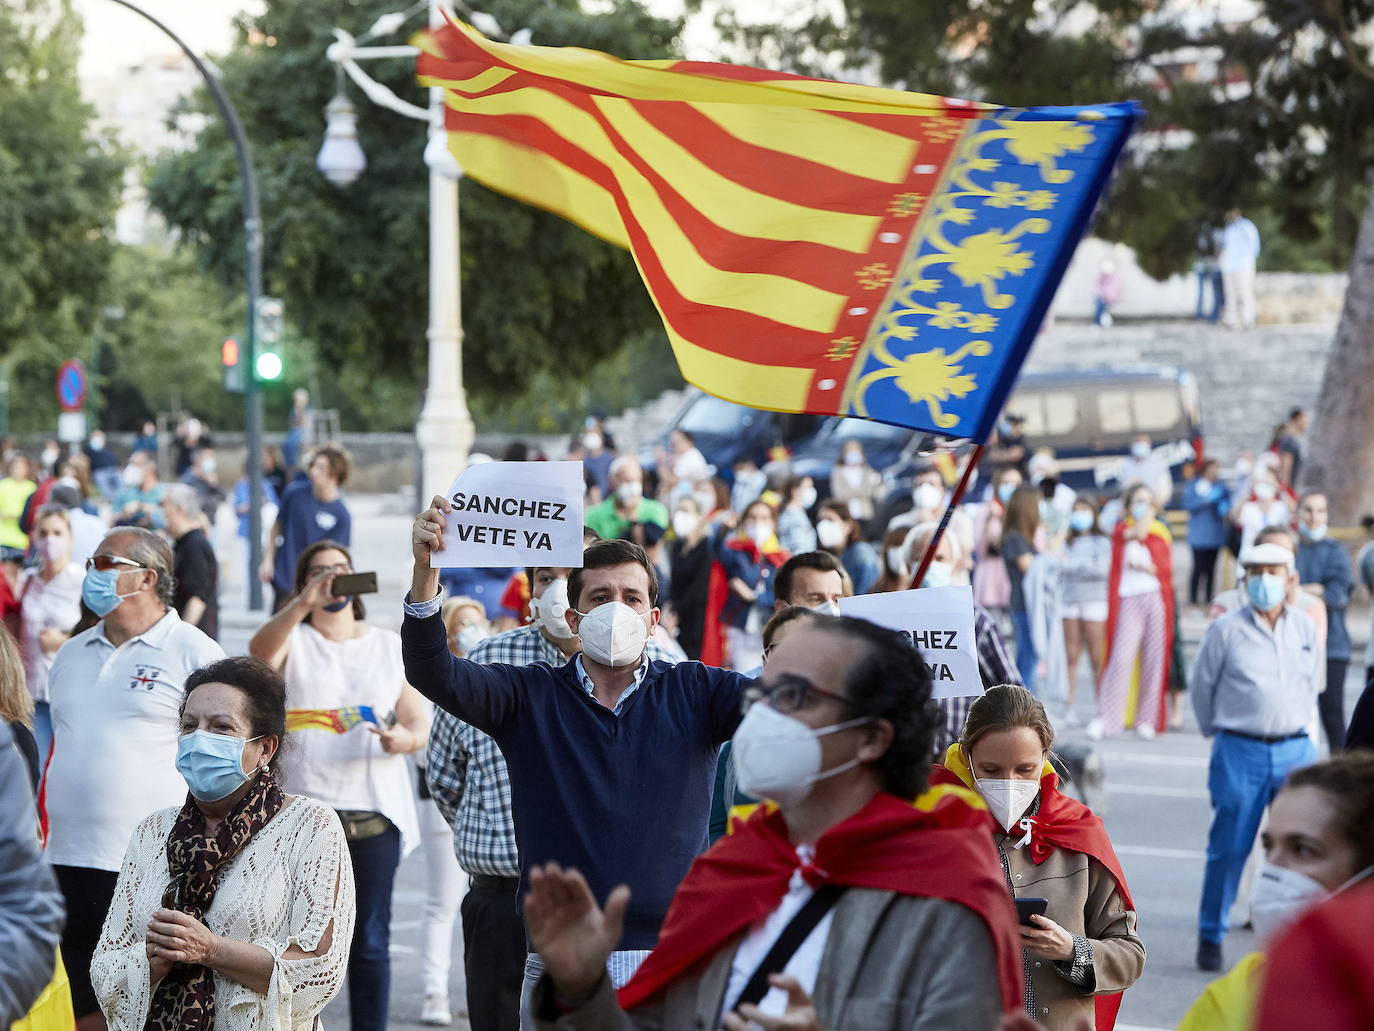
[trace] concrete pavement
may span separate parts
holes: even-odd
[[[1192,966],[1196,942],[1196,917],[1210,809],[1206,788],[1209,743],[1199,735],[1189,711],[1186,729],[1145,742],[1130,734],[1102,744],[1107,796],[1106,826],[1123,864],[1140,916],[1140,931],[1148,952],[1143,978],[1126,994],[1117,1026],[1119,1030],[1173,1028],[1210,980]],[[408,584],[411,500],[405,496],[348,496],[354,519],[354,567],[378,572],[380,593],[367,599],[369,623],[394,628],[400,626],[400,599]],[[417,1028],[422,1001],[418,945],[425,879],[423,857],[418,850],[403,861],[397,880],[393,920],[392,1028]],[[264,617],[243,608],[240,577],[226,579],[221,618],[223,646],[232,654],[246,651],[248,639]],[[1368,609],[1352,610],[1349,621],[1357,652],[1345,691],[1349,711],[1363,686],[1363,650],[1369,631]],[[460,929],[455,925],[450,991],[458,1028],[466,1027]],[[1188,662],[1206,625],[1203,612],[1184,608],[1181,624]],[[1227,938],[1225,953],[1228,966],[1256,946],[1252,932],[1236,930]],[[1075,714],[1085,723],[1092,711],[1090,676],[1082,671]],[[329,1027],[347,1027],[347,1003],[342,994],[324,1014]],[[1176,568],[1186,569],[1186,547],[1176,551]],[[1082,732],[1065,729],[1061,736],[1069,740]]]

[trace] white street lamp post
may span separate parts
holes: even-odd
[[[336,29],[337,42],[330,47],[329,56],[377,104],[428,123],[428,137],[424,155],[429,172],[430,224],[428,356],[428,381],[425,400],[415,430],[421,453],[421,499],[424,504],[435,494],[443,494],[456,474],[464,468],[475,434],[462,383],[462,338],[458,179],[462,170],[447,148],[442,89],[431,88],[428,110],[406,102],[361,71],[355,59],[415,56],[415,48],[400,46],[359,48],[348,34]],[[326,108],[327,123],[326,138],[317,158],[317,166],[330,181],[345,186],[360,176],[367,163],[356,138],[356,114],[341,90]],[[444,23],[440,0],[429,0],[429,23],[434,28]],[[367,36],[399,27],[394,16],[383,15]]]

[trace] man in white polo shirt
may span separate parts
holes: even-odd
[[[105,1027],[89,979],[90,963],[133,829],[146,814],[185,801],[185,783],[176,773],[178,716],[186,676],[195,669],[225,656],[219,644],[185,622],[172,607],[172,550],[159,536],[145,529],[124,527],[108,534],[87,563],[82,599],[101,621],[67,641],[57,653],[49,676],[54,742],[44,787],[49,833],[47,852],[67,904],[67,922],[61,943],[80,1031]]]

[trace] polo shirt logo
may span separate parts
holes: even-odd
[[[315,518],[318,526],[322,529],[326,531],[333,529],[337,522],[337,517],[331,513],[322,511],[316,513]]]
[[[164,671],[158,667],[140,664],[136,666],[129,685],[131,690],[136,690],[140,688],[151,691],[159,678],[164,675]]]

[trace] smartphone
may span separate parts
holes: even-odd
[[[388,729],[394,727],[398,721],[398,715],[394,710],[390,710],[383,718],[383,726]]]
[[[376,572],[363,572],[339,575],[334,578],[331,589],[331,594],[337,597],[374,593],[378,591]]]
[[[1039,927],[1030,920],[1031,915],[1044,915],[1048,906],[1048,899],[1043,897],[1014,898],[1020,924],[1028,926]]]

